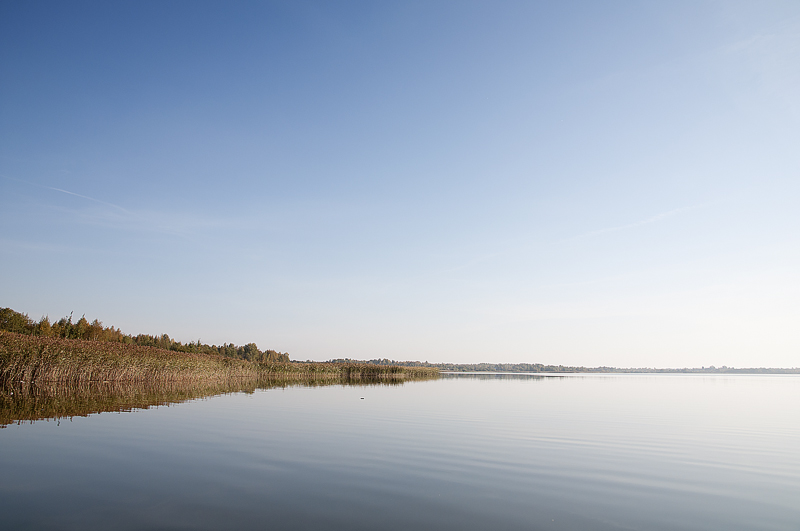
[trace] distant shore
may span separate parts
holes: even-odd
[[[331,362],[346,363],[360,363],[391,366],[434,368],[442,372],[480,372],[525,373],[629,373],[637,374],[644,373],[712,374],[800,374],[800,368],[736,368],[725,366],[717,367],[713,366],[697,368],[622,368],[604,366],[596,367],[553,365],[522,363],[513,364],[503,363],[480,363],[474,364],[432,363],[416,361],[400,361],[385,359],[362,360],[338,359]]]

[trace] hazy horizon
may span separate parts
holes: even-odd
[[[0,307],[57,319],[73,312],[135,334],[168,334],[181,341],[257,343],[260,348],[288,352],[292,359],[375,358],[461,363],[525,363],[628,367],[800,367],[800,79],[800,5],[796,2],[575,2],[209,3],[3,2],[0,16]]]

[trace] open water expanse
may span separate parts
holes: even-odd
[[[800,530],[800,376],[664,375],[457,375],[400,385],[288,387],[222,395],[159,407],[46,421],[11,423],[0,431],[0,526],[4,529],[130,529],[199,530],[300,529],[607,530]]]

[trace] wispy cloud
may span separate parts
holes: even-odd
[[[78,197],[101,204],[109,206],[120,210],[127,213],[129,211],[124,208],[118,205],[108,202],[104,201],[84,195],[58,188],[48,186],[44,185],[37,185],[44,188],[60,192],[66,194]]]
[[[569,238],[562,241],[570,241],[610,233],[622,231],[639,227],[661,221],[674,216],[683,212],[700,208],[710,205],[711,203],[700,204],[677,208],[669,211],[663,212],[648,218],[628,224],[617,226],[604,228],[591,231]]]
[[[120,230],[159,233],[175,236],[184,237],[211,229],[223,228],[245,228],[250,225],[239,219],[229,219],[178,211],[166,211],[135,209],[126,208],[114,203],[65,189],[27,181],[1,174],[2,178],[34,187],[53,191],[82,199],[95,205],[88,204],[67,206],[48,205],[49,208],[57,210],[83,224]]]
[[[691,209],[692,207],[682,207],[676,209],[661,213],[643,220],[623,225],[612,227],[608,227],[592,231],[576,236],[570,239],[575,239],[594,236],[608,233],[621,231],[646,225],[660,221],[673,216],[681,212]]]
[[[215,229],[243,228],[241,220],[233,218],[218,218],[205,215],[199,216],[191,213],[176,211],[169,212],[148,210],[127,211],[121,213],[109,211],[103,212],[83,212],[79,213],[84,222],[103,226],[131,231],[140,231],[165,234],[174,236],[185,237]]]
[[[453,273],[527,249],[534,241],[530,238],[524,238],[509,243],[495,251],[478,255],[451,267],[432,270],[409,277],[406,281],[412,281],[427,277]],[[567,242],[635,228],[659,222],[688,211],[705,207],[720,201],[714,201],[700,204],[687,206],[660,213],[645,219],[624,225],[602,228],[560,240],[560,242]],[[536,244],[541,248],[553,245],[557,242],[546,243],[540,240]]]
[[[124,208],[111,202],[104,201],[88,196],[67,190],[32,182],[27,181],[13,177],[10,177],[6,175],[2,175],[3,178],[36,187],[55,191],[69,195],[85,199],[90,201],[109,206],[124,212],[129,212]]]

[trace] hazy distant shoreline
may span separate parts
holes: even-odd
[[[443,372],[480,372],[525,373],[550,374],[555,373],[668,373],[693,374],[800,374],[800,368],[737,368],[725,366],[717,367],[713,366],[696,368],[621,368],[603,366],[599,367],[592,367],[532,364],[527,363],[507,364],[480,363],[475,364],[433,363],[414,361],[402,361],[383,359],[363,360],[337,359],[330,362],[348,363],[363,363],[380,365],[436,368]]]

